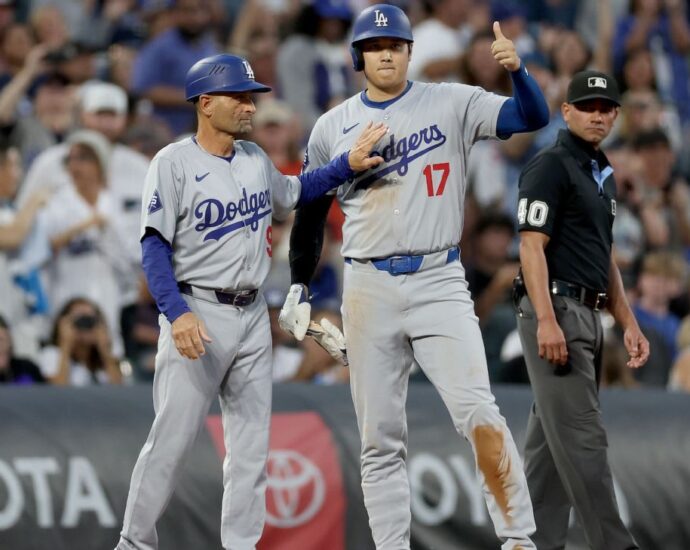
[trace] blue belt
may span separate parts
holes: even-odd
[[[413,273],[419,270],[424,259],[424,255],[409,255],[405,256],[395,256],[386,258],[372,259],[370,261],[375,268],[381,271],[385,271],[393,275],[397,275]],[[459,259],[459,247],[454,247],[448,250],[446,264],[450,263]],[[345,257],[345,262],[351,264],[353,259]]]

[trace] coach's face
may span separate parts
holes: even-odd
[[[376,38],[365,41],[362,45],[362,49],[364,60],[364,72],[369,83],[380,90],[391,92],[402,91],[406,84],[408,68],[411,54],[410,47],[406,41],[393,38]]]
[[[252,118],[256,111],[256,109],[250,93],[218,93],[200,96],[201,108],[207,113],[209,121],[213,128],[223,133],[234,135],[247,133],[252,130]]]
[[[609,135],[619,110],[618,105],[608,100],[599,98],[573,103],[562,103],[562,115],[570,131],[577,136],[598,148],[599,144]]]

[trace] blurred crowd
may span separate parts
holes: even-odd
[[[248,58],[257,80],[273,86],[273,92],[258,98],[252,136],[284,174],[298,174],[311,127],[321,114],[363,88],[362,76],[352,71],[347,39],[352,19],[370,0],[0,0],[0,382],[75,385],[144,382],[153,378],[159,314],[142,277],[139,248],[141,193],[149,159],[166,144],[194,132],[195,114],[183,95],[184,74],[196,60],[225,50]],[[517,186],[521,167],[540,149],[551,144],[564,124],[559,111],[571,75],[588,67],[615,74],[624,94],[619,119],[604,148],[614,167],[619,192],[614,230],[615,252],[634,311],[653,348],[649,363],[637,372],[627,371],[621,337],[605,313],[604,385],[627,387],[657,386],[690,393],[690,187],[690,72],[690,12],[686,0],[394,0],[410,17],[415,38],[409,74],[412,80],[461,82],[510,96],[511,78],[491,57],[491,22],[497,19],[546,95],[551,112],[550,124],[539,132],[476,144],[469,158],[465,221],[460,250],[486,346],[491,378],[496,382],[523,383],[527,381],[511,298],[511,285],[518,268],[515,225]],[[272,227],[273,268],[263,290],[272,316],[275,381],[347,382],[349,374],[313,341],[296,342],[278,328],[277,317],[290,283],[288,245],[291,221]],[[324,251],[312,287],[314,316],[340,324],[342,214],[335,204],[328,218]],[[413,372],[412,379],[425,380],[422,372]]]

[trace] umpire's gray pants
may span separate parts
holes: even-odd
[[[537,324],[532,303],[524,296],[519,304],[524,315],[518,317],[518,326],[534,396],[534,401],[528,421],[524,461],[537,529],[533,539],[539,550],[565,549],[570,509],[574,507],[584,530],[587,543],[592,550],[625,550],[639,548],[620,519],[607,457],[607,440],[600,413],[598,393],[598,381],[601,362],[602,328],[598,313],[568,297],[552,296],[554,308],[558,322],[565,335],[568,351],[568,364],[564,367],[559,367],[538,356]]]

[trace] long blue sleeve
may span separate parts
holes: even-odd
[[[172,246],[157,232],[148,230],[142,241],[142,265],[149,289],[159,309],[171,323],[180,316],[190,310],[180,293],[173,269],[172,260]]]
[[[348,158],[349,152],[346,152],[341,155],[326,165],[307,173],[300,174],[299,177],[302,187],[300,197],[297,206],[301,206],[325,194],[332,189],[336,188],[350,178],[354,177],[355,172],[350,168]]]
[[[542,92],[535,80],[529,75],[525,67],[521,65],[520,69],[510,73],[513,84],[513,96],[504,103],[499,113],[497,123],[497,135],[505,139],[514,133],[534,131],[543,127],[549,122],[549,110]]]

